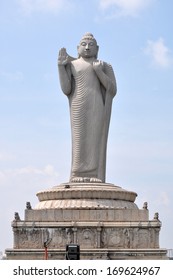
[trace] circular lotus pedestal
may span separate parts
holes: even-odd
[[[39,201],[38,205],[36,205],[35,209],[136,209],[138,208],[134,202],[136,198],[137,194],[133,192],[128,191],[112,184],[100,183],[65,183],[47,190],[41,191],[37,193]]]

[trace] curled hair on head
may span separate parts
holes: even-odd
[[[87,33],[84,34],[80,41],[80,43],[84,40],[86,39],[94,41],[96,44],[97,46],[97,42],[92,33],[87,32]]]
[[[82,41],[87,40],[91,40],[96,44],[97,48],[97,53],[95,57],[97,60],[98,51],[98,47],[97,42],[92,33],[86,32],[88,33],[85,33],[81,39],[79,44],[81,44]],[[80,56],[81,55],[78,55],[78,59]]]

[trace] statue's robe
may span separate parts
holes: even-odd
[[[70,62],[70,68],[72,83],[72,90],[68,97],[69,98],[71,122],[72,138],[72,155],[71,178],[72,181],[74,177],[95,178],[99,179],[103,182],[105,182],[106,156],[107,141],[110,118],[111,114],[112,100],[116,92],[116,83],[113,71],[111,65],[104,62],[103,65],[103,70],[110,80],[110,85],[107,90],[102,86],[93,67],[90,63],[79,58]]]

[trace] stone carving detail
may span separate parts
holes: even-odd
[[[30,202],[26,202],[26,209],[31,210],[32,209],[31,204]]]
[[[118,229],[111,229],[108,237],[108,247],[113,247],[120,248],[122,245],[122,230],[120,229],[116,230]]]
[[[78,227],[76,223],[74,227],[68,227],[46,228],[29,228],[25,227],[21,228],[13,227],[14,235],[14,249],[44,249],[44,242],[47,242],[48,246],[47,245],[48,249],[55,249],[59,248],[64,249],[67,244],[73,243],[80,244],[82,249],[98,248],[119,249],[155,249],[159,248],[159,235],[160,227],[154,226],[156,227],[149,226],[145,228],[139,227],[106,227],[98,223],[95,227]]]
[[[123,228],[104,228],[101,233],[101,247],[106,248],[106,247],[111,248],[127,248],[131,249],[142,248],[158,248],[158,234],[159,230],[156,228]]]
[[[138,249],[139,239],[139,228],[133,228],[131,231],[131,237],[130,248],[136,249],[137,247]]]
[[[159,220],[159,213],[157,211],[154,215],[153,221],[154,220],[160,221]]]
[[[18,212],[15,212],[14,215],[14,221],[20,221],[20,217]]]
[[[42,241],[41,234],[41,230],[39,229],[27,229],[23,228],[18,230],[18,244],[16,244],[17,247],[21,249],[24,248],[42,248],[42,246],[41,239]]]
[[[73,239],[73,230],[70,228],[66,228],[64,227],[62,228],[48,229],[50,241],[48,248],[65,248],[66,244],[69,244],[74,242]]]
[[[101,233],[101,247],[104,247],[102,248],[107,247],[108,242],[108,238],[107,231],[109,230],[103,229]]]
[[[146,202],[144,202],[143,207],[143,209],[147,210],[148,208],[148,203]]]
[[[80,230],[80,228],[77,233],[78,239],[78,244],[81,244],[81,248],[95,248],[97,247],[97,243],[96,236],[97,238],[97,233],[96,229],[94,230],[87,228],[83,229]]]
[[[68,244],[73,243],[73,230],[70,228],[66,228],[66,243]]]
[[[131,240],[131,230],[127,228],[126,227],[123,231],[123,237],[124,241],[123,239],[124,243],[124,248],[130,248]]]

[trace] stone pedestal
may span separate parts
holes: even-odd
[[[149,214],[146,204],[143,209],[139,209],[134,202],[137,194],[118,187],[112,184],[92,183],[66,183],[37,193],[39,202],[33,210],[29,205],[25,211],[25,217],[23,222],[16,213],[15,219],[12,223],[14,235],[14,244],[13,249],[6,249],[7,259],[44,259],[44,242],[46,242],[48,249],[48,255],[49,259],[65,259],[65,250],[66,244],[75,243],[80,245],[81,253],[81,259],[166,259],[167,250],[159,248],[159,235],[161,224],[156,214],[153,220],[149,220]]]

